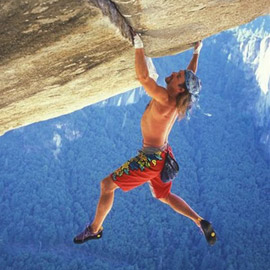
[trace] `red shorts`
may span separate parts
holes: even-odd
[[[128,161],[110,175],[112,179],[122,190],[126,192],[147,182],[148,182],[153,196],[156,198],[165,198],[169,194],[171,189],[172,183],[171,181],[166,183],[163,182],[160,177],[160,173],[163,168],[165,160],[165,156],[168,150],[173,156],[172,151],[170,145],[166,150],[162,151],[158,151],[150,154],[146,154],[140,150],[138,155]]]

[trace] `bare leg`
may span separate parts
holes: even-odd
[[[164,199],[160,199],[162,202],[167,204],[174,210],[178,213],[183,215],[189,218],[196,223],[197,226],[200,227],[200,222],[203,218],[200,217],[184,200],[178,196],[172,193],[168,193],[170,194]]]
[[[96,211],[95,217],[91,225],[91,230],[93,233],[97,233],[101,227],[106,217],[110,211],[112,207],[114,199],[114,192],[118,187],[113,181],[110,176],[108,176],[101,181],[101,191],[99,200]]]

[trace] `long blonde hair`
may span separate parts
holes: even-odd
[[[183,92],[178,94],[176,98],[176,106],[178,113],[178,118],[180,119],[184,117],[188,108],[190,108],[191,104],[191,95],[187,89],[188,88],[184,87],[185,91]]]

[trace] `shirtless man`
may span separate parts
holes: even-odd
[[[134,36],[135,53],[135,64],[136,74],[138,79],[148,94],[152,99],[146,109],[141,120],[141,128],[143,139],[143,147],[137,156],[131,159],[110,175],[105,178],[101,181],[101,192],[94,220],[87,226],[85,230],[74,238],[74,243],[83,243],[89,240],[102,238],[103,229],[102,224],[112,207],[114,199],[114,193],[117,188],[121,188],[124,191],[128,191],[138,186],[148,182],[153,196],[162,202],[168,205],[178,213],[190,218],[203,232],[209,244],[213,245],[216,240],[216,235],[210,223],[201,217],[182,199],[171,192],[172,183],[171,179],[161,179],[161,172],[164,166],[166,156],[167,152],[173,158],[172,148],[168,145],[168,137],[172,127],[177,118],[184,118],[187,112],[198,97],[201,86],[200,81],[196,75],[199,53],[202,46],[202,42],[197,42],[194,48],[193,56],[187,70],[181,70],[173,73],[165,79],[167,86],[166,88],[159,86],[149,75],[142,42],[138,34]]]

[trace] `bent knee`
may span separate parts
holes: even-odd
[[[101,190],[104,192],[111,192],[118,188],[118,187],[114,182],[110,176],[109,176],[105,178],[101,181],[100,186],[101,186]]]

